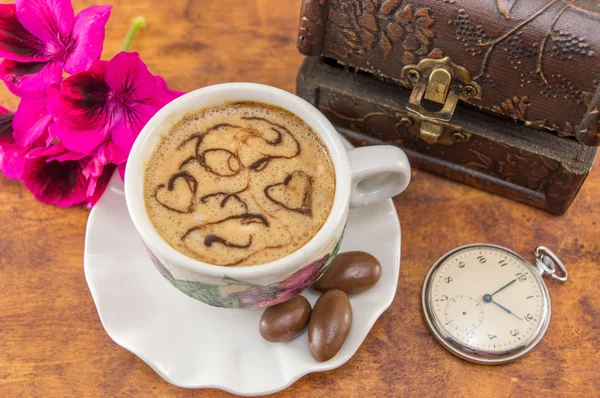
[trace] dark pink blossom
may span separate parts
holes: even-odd
[[[83,10],[75,16],[70,0],[16,0],[15,4],[0,4],[0,57],[5,59],[0,65],[0,75],[10,90],[19,95],[29,92],[41,90],[50,85],[61,81],[63,69],[69,73],[77,73],[87,70],[93,62],[100,58],[105,32],[105,28],[112,6],[93,6]]]
[[[82,172],[84,164],[81,160],[74,160],[60,161],[56,160],[48,161],[44,156],[31,159],[26,159],[22,179],[24,184],[33,194],[38,201],[47,204],[53,204],[62,207],[66,207],[84,203],[86,199],[86,182]]]
[[[101,170],[91,177],[85,172],[93,162],[93,158],[84,154],[69,151],[59,142],[46,147],[45,143],[46,137],[41,135],[30,147],[19,146],[12,137],[12,113],[0,108],[0,170],[9,178],[22,179],[26,188],[32,192],[37,200],[44,203],[64,207],[86,203],[91,208],[99,199],[107,185],[116,167],[114,164],[104,164]]]
[[[0,169],[7,177],[22,179],[25,185],[39,201],[60,206],[68,206],[87,202],[90,206],[97,202],[116,168],[123,174],[128,154],[135,139],[147,121],[164,105],[182,94],[168,88],[166,81],[159,76],[152,75],[137,54],[122,52],[109,61],[99,61],[111,6],[95,6],[84,9],[75,17],[70,0],[16,0],[16,5],[0,5],[0,58],[5,58],[0,65],[0,77],[12,92],[22,97],[16,114],[0,108]],[[145,22],[142,17],[134,27],[138,30]],[[73,75],[63,80],[64,71]]]
[[[182,93],[169,89],[161,77],[152,75],[137,53],[120,52],[110,61],[95,61],[88,71],[72,75],[63,81],[54,108],[58,120],[50,126],[50,134],[60,140],[66,148],[74,152],[91,154],[105,142],[110,141],[124,154],[129,153],[135,139],[148,120],[162,107]]]
[[[86,171],[93,160],[92,157],[79,153],[69,151],[59,142],[48,147],[38,146],[29,150],[25,156],[23,176],[22,177],[24,185],[32,192],[37,200],[44,203],[65,207],[86,203],[91,208],[99,199],[107,185],[116,167],[114,164],[105,164],[99,172],[91,178]]]

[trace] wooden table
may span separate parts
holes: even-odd
[[[367,397],[436,396],[522,397],[526,396],[589,397],[600,394],[600,296],[597,291],[600,280],[600,169],[595,168],[566,216],[556,217],[512,201],[415,170],[410,188],[394,200],[403,226],[402,270],[397,295],[392,307],[381,317],[351,361],[335,371],[305,376],[280,395],[289,396]],[[113,397],[134,396],[147,397],[226,396],[223,392],[183,390],[169,385],[137,357],[113,343],[102,328],[83,274],[84,233],[88,211],[82,208],[62,209],[37,203],[21,183],[0,177],[0,397]],[[548,281],[554,312],[548,333],[540,345],[521,361],[498,367],[476,366],[453,357],[432,338],[420,313],[420,290],[427,270],[440,255],[455,246],[475,242],[492,242],[509,247],[531,259],[531,250],[541,243],[555,250],[571,271],[567,284]],[[300,0],[188,0],[116,2],[108,27],[104,59],[117,53],[131,18],[140,14],[148,18],[149,28],[136,37],[132,50],[140,52],[152,72],[163,75],[173,88],[187,91],[211,84],[234,81],[261,82],[294,92],[295,75],[302,60],[295,47]],[[0,93],[3,105],[14,108],[18,101],[5,90]],[[77,11],[93,1],[75,1]]]

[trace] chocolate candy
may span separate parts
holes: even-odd
[[[313,289],[321,292],[325,292],[332,289],[339,289],[349,295],[360,293],[369,289],[376,284],[381,275],[381,266],[379,262],[375,257],[368,253],[359,251],[352,251],[340,254],[336,257],[322,277],[313,285]]]
[[[309,321],[311,310],[311,306],[307,299],[301,296],[296,296],[288,300],[265,309],[261,317],[259,324],[259,330],[262,337],[269,342],[286,342],[298,336],[306,327]]]
[[[308,330],[308,336],[310,349],[314,358],[321,363],[334,357],[340,350],[349,332],[352,321],[352,310],[350,302],[346,294],[340,290],[334,289],[326,292],[316,302],[311,315]]]

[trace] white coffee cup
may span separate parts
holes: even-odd
[[[153,262],[163,276],[177,288],[189,296],[214,306],[233,308],[253,308],[269,306],[286,300],[300,293],[315,282],[323,273],[336,254],[340,244],[350,208],[362,206],[393,197],[403,191],[409,183],[411,174],[408,160],[403,151],[396,147],[387,145],[363,147],[347,151],[333,125],[313,106],[304,100],[288,92],[264,85],[249,83],[229,83],[206,87],[187,93],[162,108],[146,125],[137,138],[129,156],[125,178],[125,192],[128,209],[133,222],[146,247]],[[163,136],[188,113],[207,108],[224,105],[236,101],[254,101],[281,107],[297,115],[318,134],[327,147],[335,170],[336,188],[331,211],[323,226],[305,245],[289,255],[268,263],[242,267],[217,266],[202,262],[187,256],[170,246],[153,227],[145,208],[143,188],[145,168],[155,148]]]

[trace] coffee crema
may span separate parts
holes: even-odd
[[[304,245],[317,233],[329,215],[335,192],[335,172],[327,149],[317,134],[297,116],[282,108],[255,102],[237,102],[188,114],[163,137],[146,165],[144,188],[145,207],[152,223],[161,236],[173,247],[188,256],[210,264],[226,266],[249,266],[273,261],[288,255]]]

